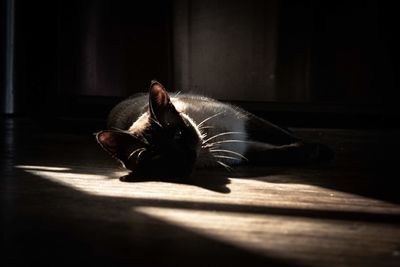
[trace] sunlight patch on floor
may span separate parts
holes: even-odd
[[[72,168],[58,167],[46,166],[28,165],[16,165],[15,168],[27,170],[34,170],[51,171],[70,171],[71,169]]]
[[[326,266],[332,265],[332,258],[337,260],[336,264],[356,264],[356,262],[344,263],[341,255],[350,253],[362,261],[365,254],[373,253],[379,255],[389,254],[396,249],[396,245],[390,237],[395,233],[400,236],[400,228],[393,226],[383,227],[377,223],[362,224],[346,221],[324,220],[304,217],[257,214],[246,214],[234,212],[208,211],[154,207],[136,207],[135,211],[186,229],[233,245],[254,252],[267,256],[270,256],[312,266],[313,255],[317,250],[320,255],[320,266],[324,266],[324,257],[326,257]],[[385,249],[377,249],[377,239]],[[303,241],[306,236],[309,242]],[[381,238],[388,235],[387,239]],[[326,241],[321,243],[321,238]]]
[[[400,206],[395,204],[321,187],[313,185],[271,182],[262,181],[261,177],[256,180],[249,178],[229,178],[231,182],[227,185],[231,191],[228,195],[212,191],[193,185],[165,182],[151,181],[126,183],[118,180],[125,172],[115,172],[108,174],[85,173],[83,169],[74,172],[65,167],[35,166],[24,165],[16,167],[34,175],[91,195],[139,199],[179,201],[181,203],[201,203],[224,204],[253,207],[282,208],[312,210],[324,210],[358,212],[367,212],[379,214],[393,214],[400,215]],[[279,175],[275,175],[274,181],[279,181]]]

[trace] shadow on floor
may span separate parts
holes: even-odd
[[[91,174],[101,174],[106,177],[115,177],[116,164],[98,147],[92,136],[67,133],[51,133],[26,126],[10,125],[3,128],[1,139],[3,144],[1,168],[1,250],[4,256],[2,266],[31,265],[52,265],[69,266],[76,263],[103,266],[210,266],[296,266],[300,264],[287,259],[283,259],[276,255],[263,255],[249,251],[156,219],[134,211],[134,207],[162,207],[212,211],[274,215],[360,222],[374,222],[398,225],[400,219],[398,215],[318,209],[313,210],[305,209],[236,205],[228,203],[188,202],[158,199],[150,199],[95,196],[43,179],[19,169],[15,169],[15,165],[51,166],[61,168],[53,172],[59,172],[80,173],[84,170],[92,169]],[[223,171],[215,171],[215,177],[204,179],[200,172],[190,184],[220,193],[229,193],[229,177],[257,180],[270,183],[297,183],[310,184],[399,203],[399,199],[394,193],[390,178],[382,179],[382,174],[388,171],[384,156],[376,161],[376,154],[385,150],[379,146],[371,145],[364,153],[364,148],[374,141],[367,138],[364,142],[344,144],[336,144],[339,151],[336,161],[327,166],[304,166],[257,168],[246,166],[228,174]],[[334,135],[331,140],[337,140]]]
[[[393,130],[382,131],[332,130],[303,129],[297,131],[299,135],[305,138],[327,144],[335,150],[336,156],[331,164],[318,165],[280,166],[255,167],[249,166],[240,167],[231,172],[227,172],[222,169],[208,170],[200,170],[194,173],[193,178],[186,180],[171,180],[167,182],[190,184],[221,193],[230,193],[229,178],[253,179],[271,183],[298,183],[315,185],[396,203],[400,203],[400,195],[395,191],[397,180],[396,176],[397,154],[400,149],[400,141],[397,137],[400,132]],[[90,169],[84,167],[93,166],[90,173],[101,173],[111,176],[112,171],[118,170],[118,165],[98,147],[91,133],[82,131],[79,127],[73,130],[67,125],[63,126],[69,130],[64,132],[62,126],[52,131],[25,120],[3,119],[2,139],[7,152],[3,158],[11,158],[19,164],[40,164],[44,162],[48,165],[69,167],[73,173],[74,169],[83,171],[79,168]],[[151,179],[123,174],[120,178],[134,182],[153,181],[158,179]]]

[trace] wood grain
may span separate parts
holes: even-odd
[[[1,131],[2,150],[0,195],[1,201],[1,254],[2,266],[31,265],[56,265],[86,264],[104,266],[400,266],[400,199],[396,185],[397,175],[391,171],[396,169],[397,131],[373,131],[321,129],[296,129],[300,135],[329,144],[337,151],[336,159],[331,164],[322,166],[241,167],[230,173],[219,170],[198,170],[192,179],[185,181],[160,181],[143,179],[132,182],[120,182],[119,177],[128,174],[99,148],[90,134],[65,133],[50,131],[24,120],[3,119]]]

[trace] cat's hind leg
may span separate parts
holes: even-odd
[[[304,141],[289,130],[280,127],[252,114],[248,114],[248,119],[246,123],[246,128],[248,135],[248,143],[246,155],[250,164],[291,164],[317,162],[328,162],[332,160],[334,156],[334,152],[327,146],[319,143]]]
[[[333,152],[327,146],[317,143],[308,143],[300,141],[293,143],[281,145],[273,145],[266,143],[254,141],[249,141],[245,155],[248,160],[249,164],[260,165],[276,165],[299,164],[318,162],[329,162],[333,157]]]

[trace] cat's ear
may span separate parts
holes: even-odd
[[[180,115],[176,110],[169,97],[163,85],[156,81],[152,81],[150,86],[149,97],[149,111],[153,119],[158,122],[163,126],[167,126],[176,122],[181,119]]]
[[[145,144],[140,140],[136,138],[132,135],[121,131],[111,130],[106,130],[100,132],[96,134],[96,138],[101,147],[113,156],[117,158],[123,162],[127,168],[130,168],[131,163],[129,163],[131,157],[136,155],[135,152],[139,152],[142,148],[145,148]]]

